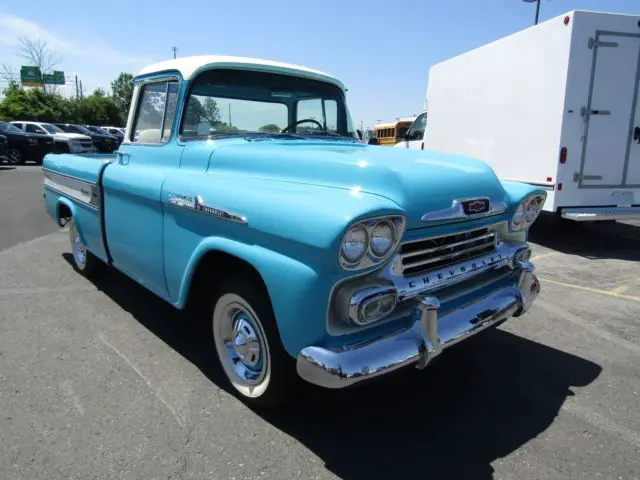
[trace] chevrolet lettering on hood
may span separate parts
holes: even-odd
[[[282,406],[294,399],[304,381],[329,389],[343,388],[410,366],[423,369],[447,347],[528,311],[540,291],[526,235],[546,200],[546,191],[536,186],[500,180],[485,161],[427,150],[401,149],[361,143],[347,104],[344,84],[336,77],[314,69],[267,60],[213,55],[172,59],[146,67],[135,76],[125,139],[116,153],[96,156],[69,154],[47,155],[43,162],[46,211],[60,227],[68,224],[74,270],[88,277],[98,277],[106,265],[119,270],[174,307],[201,315],[207,326],[203,338],[217,358],[231,391],[250,406]],[[224,106],[215,122],[201,107],[208,104]],[[164,107],[164,115],[148,115],[148,102]]]

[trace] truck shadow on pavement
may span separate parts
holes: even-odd
[[[545,215],[541,214],[532,227],[529,236],[529,242],[563,253],[580,256],[591,259],[614,259],[630,261],[640,261],[640,224],[622,223],[582,224],[578,222],[556,220],[553,214]]]
[[[261,418],[300,442],[325,462],[325,467],[339,477],[347,480],[444,478],[493,479],[492,463],[510,454],[546,430],[554,421],[567,397],[574,395],[570,387],[587,386],[599,376],[602,367],[581,358],[501,330],[488,330],[444,353],[441,362],[420,373],[413,369],[358,388],[328,391],[308,385],[299,404],[280,411],[255,411]],[[153,334],[197,367],[216,385],[230,392],[202,323],[193,322],[183,314],[115,270],[94,284]],[[510,322],[539,321],[536,317],[527,316]],[[71,264],[71,254],[65,253],[64,258]]]

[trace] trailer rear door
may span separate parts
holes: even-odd
[[[585,123],[585,133],[580,170],[576,178],[579,188],[628,187],[637,186],[640,181],[640,145],[634,137],[636,126],[640,127],[638,100],[638,90],[640,86],[640,35],[610,32],[597,32],[591,43],[593,55],[589,97],[587,105],[582,112]]]

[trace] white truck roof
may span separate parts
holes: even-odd
[[[303,66],[255,58],[233,56],[211,55],[202,55],[198,56],[190,56],[167,60],[147,66],[138,72],[136,76],[147,75],[167,71],[178,71],[185,80],[192,80],[196,74],[203,70],[214,67],[222,68],[227,67],[241,68],[294,74],[329,82],[345,90],[344,84],[338,79],[330,74]]]

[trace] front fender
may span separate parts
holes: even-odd
[[[543,188],[526,183],[509,180],[500,180],[506,195],[506,200],[509,206],[509,211],[514,213],[519,204],[527,197],[534,195],[542,195],[546,200],[547,192]]]
[[[199,243],[188,262],[181,284],[177,307],[184,308],[197,266],[206,254],[213,251],[224,252],[248,263],[256,269],[265,283],[273,309],[284,348],[294,358],[303,347],[321,342],[325,335],[325,322],[327,311],[327,302],[334,279],[327,275],[320,275],[312,266],[282,254],[254,244],[247,244],[221,237],[207,237]],[[223,274],[226,272],[212,272],[212,274]]]

